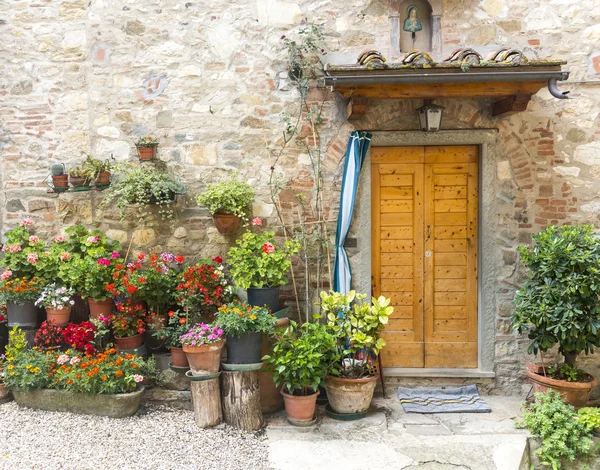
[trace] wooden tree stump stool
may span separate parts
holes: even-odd
[[[245,431],[254,431],[263,427],[265,423],[261,409],[258,371],[223,371],[221,375],[221,387],[224,421],[232,426]]]
[[[194,418],[197,425],[201,428],[207,428],[215,426],[222,422],[222,412],[219,382],[219,377],[206,380],[192,380],[190,383],[191,394],[194,411]]]

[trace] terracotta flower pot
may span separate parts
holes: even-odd
[[[377,382],[378,376],[356,379],[341,378],[328,375],[325,379],[325,386],[329,403],[334,412],[339,413],[364,413],[369,409]]]
[[[291,423],[306,424],[312,421],[314,417],[316,406],[317,397],[320,392],[318,391],[314,394],[303,396],[299,396],[291,395],[283,391],[282,388],[281,393],[283,397],[286,413]]]
[[[138,348],[142,346],[143,342],[143,338],[142,334],[138,334],[130,337],[119,337],[115,336],[116,345],[119,350],[129,350]]]
[[[9,391],[4,384],[5,383],[0,382],[0,401],[8,397]]]
[[[65,175],[52,176],[52,180],[54,188],[68,188],[69,186],[68,180],[69,178],[67,174],[63,174]]]
[[[183,351],[185,352],[193,375],[198,376],[213,374],[219,371],[221,359],[221,351],[226,341],[222,340],[219,342],[207,345],[199,346],[195,346],[183,345]]]
[[[88,301],[90,313],[90,318],[97,319],[101,316],[108,317],[112,312],[114,304],[113,299],[110,298],[103,301],[97,301],[91,298],[88,298]]]
[[[189,363],[186,354],[182,348],[171,347],[170,352],[171,350],[171,365],[174,367],[189,367]]]
[[[51,323],[53,319],[55,325],[63,327],[67,325],[69,322],[71,311],[71,307],[58,309],[53,309],[46,307],[46,314],[48,323]]]
[[[237,216],[232,214],[228,214],[218,211],[213,215],[213,219],[216,227],[219,232],[224,235],[230,235],[235,233],[238,229],[240,224],[241,218]]]
[[[95,184],[96,186],[105,187],[109,186],[111,183],[110,179],[111,173],[106,171],[105,172],[101,172],[99,173],[97,179],[96,177]]]
[[[591,382],[571,382],[555,379],[532,372],[528,367],[527,374],[533,386],[533,391],[545,393],[549,388],[559,393],[567,403],[577,407],[585,406],[593,389],[598,385],[598,381],[594,378]]]
[[[137,147],[137,149],[139,156],[139,160],[145,161],[149,161],[154,159],[156,155],[157,147],[155,146],[153,147]]]

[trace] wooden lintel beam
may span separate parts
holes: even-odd
[[[353,97],[352,99],[351,97],[347,106],[347,119],[352,121],[357,120],[363,117],[366,113],[368,100],[362,97]]]
[[[501,115],[507,113],[512,113],[516,112],[525,111],[532,96],[528,94],[515,94],[493,103],[492,108],[492,115],[495,116]]]

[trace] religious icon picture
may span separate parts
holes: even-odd
[[[403,31],[411,32],[412,40],[412,47],[414,50],[415,41],[417,32],[422,30],[422,26],[421,22],[418,17],[418,8],[414,5],[410,5],[407,9],[407,18],[404,23]]]

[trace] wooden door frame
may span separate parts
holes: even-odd
[[[496,259],[496,239],[498,231],[498,221],[495,215],[496,211],[495,192],[496,188],[498,129],[470,129],[468,130],[446,130],[433,133],[414,131],[376,131],[372,133],[371,147],[384,146],[428,146],[473,145],[479,146],[479,219],[478,262],[479,266],[478,291],[478,369],[430,369],[408,368],[385,368],[384,373],[389,376],[432,377],[494,377],[496,301],[495,283],[497,266]],[[353,272],[353,286],[359,292],[371,292],[371,161],[369,152],[366,157],[361,174],[350,237],[357,237],[358,250],[349,253]]]

